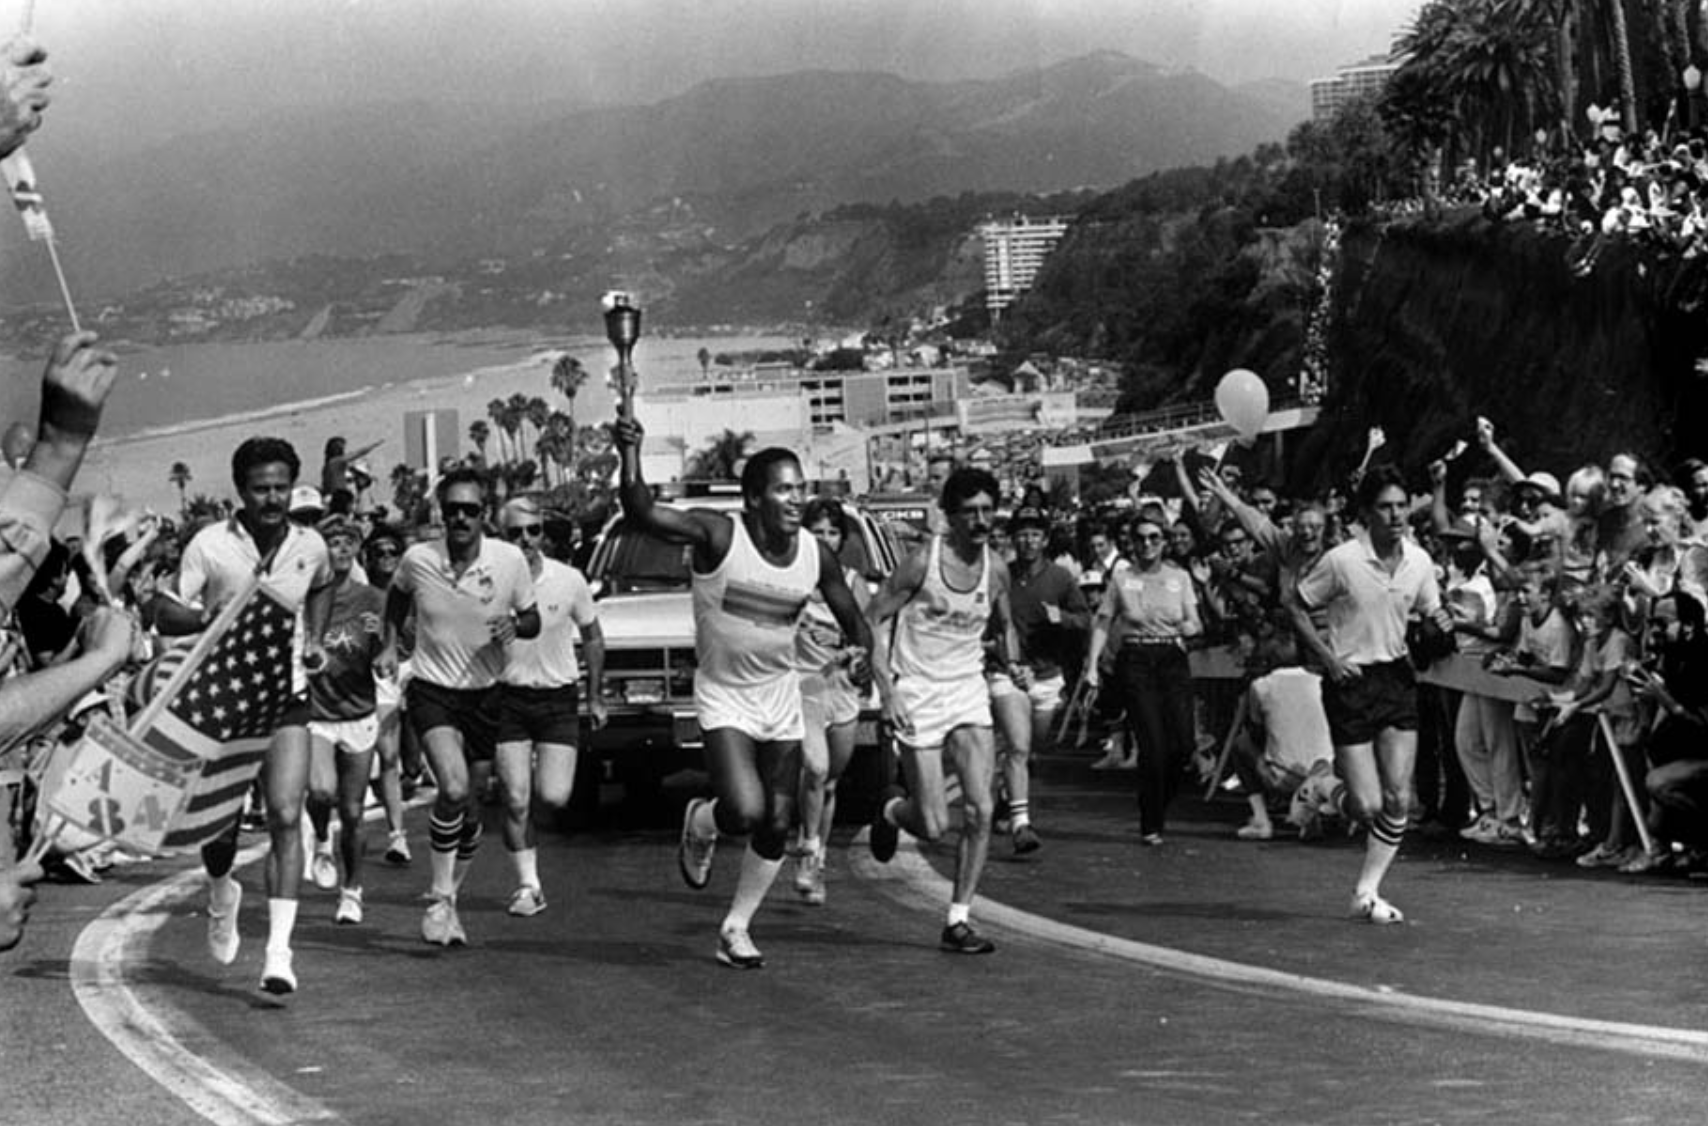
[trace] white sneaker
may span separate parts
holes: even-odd
[[[547,905],[542,892],[539,888],[529,885],[523,885],[514,892],[509,901],[506,913],[516,917],[532,917],[544,911]]]
[[[718,837],[715,833],[710,838],[702,838],[694,832],[693,825],[696,812],[701,806],[707,804],[705,799],[696,798],[689,801],[685,809],[678,851],[679,870],[688,887],[698,890],[707,886]]]
[[[1405,920],[1402,912],[1375,893],[1363,893],[1354,895],[1351,908],[1351,915],[1377,925],[1392,925],[1401,923]]]
[[[260,984],[261,991],[280,996],[296,992],[297,982],[292,966],[293,958],[292,952],[289,948],[281,950],[268,949],[265,955],[264,968]]]
[[[808,905],[823,906],[827,899],[824,876],[824,862],[822,853],[811,853],[801,857],[797,864],[794,882],[794,888],[801,900]]]
[[[1475,821],[1461,829],[1459,833],[1460,838],[1473,843],[1488,844],[1496,843],[1499,837],[1499,824],[1494,817],[1488,814],[1482,814]]]
[[[407,834],[404,830],[391,831],[388,837],[388,844],[384,857],[387,863],[397,866],[406,866],[411,862],[412,857],[408,843]]]
[[[443,946],[465,943],[466,939],[457,916],[453,897],[447,896],[434,896],[424,915],[421,932],[424,941]]]
[[[757,969],[763,966],[763,956],[752,941],[746,928],[726,927],[721,930],[717,960],[724,965],[740,969]]]
[[[362,924],[364,915],[363,890],[359,887],[344,887],[339,894],[339,902],[334,917],[334,923],[342,925],[353,925]]]
[[[220,965],[230,965],[236,960],[240,945],[238,918],[243,895],[241,886],[236,880],[225,878],[210,880],[207,913],[207,943],[210,956]]]
[[[330,840],[325,845],[316,848],[309,866],[309,877],[314,885],[323,890],[333,890],[339,886],[339,875],[337,863],[333,856]]]

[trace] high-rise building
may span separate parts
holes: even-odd
[[[1310,84],[1313,121],[1321,123],[1331,120],[1343,106],[1359,99],[1380,94],[1391,76],[1404,61],[1404,57],[1397,54],[1377,54],[1340,68],[1334,76],[1313,80]]]
[[[1021,294],[1030,289],[1044,260],[1064,236],[1068,228],[1068,220],[1057,217],[1038,219],[1016,216],[1012,220],[983,223],[977,230],[984,244],[984,276],[988,310],[994,319]]]

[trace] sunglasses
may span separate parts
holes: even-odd
[[[532,524],[507,527],[504,533],[508,539],[514,541],[529,537],[536,537],[543,534],[543,524]]]
[[[468,502],[443,502],[440,507],[444,516],[448,518],[456,517],[475,518],[480,517],[484,506],[478,503]]]

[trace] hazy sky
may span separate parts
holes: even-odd
[[[423,97],[471,100],[656,101],[705,78],[817,68],[882,70],[925,79],[986,77],[1109,48],[1165,65],[1193,66],[1229,83],[1276,76],[1305,80],[1386,45],[1415,12],[1420,0],[55,0],[34,0],[36,35],[54,55],[62,118],[76,116],[104,134],[120,122],[136,140],[244,119],[274,106]],[[29,0],[0,0],[0,28],[18,25]]]

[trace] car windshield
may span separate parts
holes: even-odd
[[[627,593],[686,589],[690,582],[691,545],[669,543],[652,535],[640,533],[620,522],[610,531],[611,547],[598,574],[592,577],[602,580],[609,593]]]

